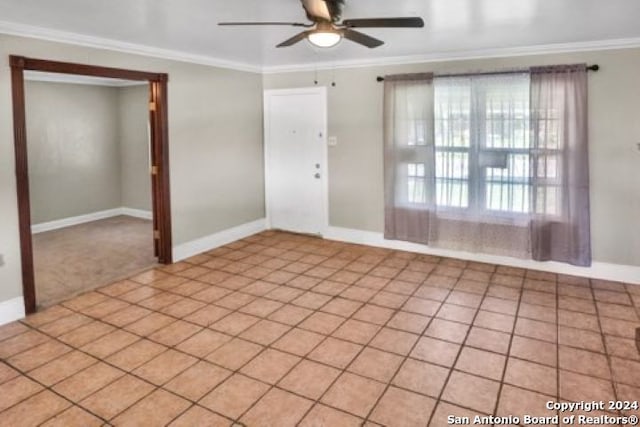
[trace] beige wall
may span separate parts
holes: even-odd
[[[81,84],[26,81],[25,88],[31,208],[31,224],[37,224],[122,207],[151,211],[151,186],[149,170],[148,111],[148,86],[114,87]]]
[[[119,207],[121,202],[118,96],[117,88],[60,83],[26,81],[25,88],[31,209],[31,222],[36,224]]]
[[[592,232],[594,261],[639,266],[640,262],[640,153],[636,148],[636,143],[640,142],[640,49],[619,50],[481,60],[455,61],[398,66],[344,69],[320,72],[319,83],[328,86],[329,135],[338,136],[338,145],[329,149],[329,183],[330,225],[379,232],[383,230],[384,217],[383,206],[382,84],[376,82],[376,75],[422,71],[459,72],[506,69],[541,64],[555,64],[583,62],[600,64],[600,72],[590,74],[589,81],[590,153]],[[265,89],[313,86],[314,73],[310,72],[267,74],[263,79]],[[333,77],[337,87],[329,86]]]
[[[261,105],[262,79],[260,75],[109,51],[10,36],[0,35],[0,253],[4,258],[4,265],[0,266],[0,302],[22,295],[14,160],[9,55],[13,54],[39,58],[169,73],[169,107],[170,171],[174,245],[179,244],[264,217],[264,179],[262,155],[262,109]]]
[[[124,87],[118,88],[118,131],[120,154],[120,193],[121,199],[120,206],[128,208],[151,211],[151,179],[149,173],[149,158],[148,107],[149,89],[147,84],[142,86]]]

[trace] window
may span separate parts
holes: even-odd
[[[461,77],[435,79],[433,123],[434,143],[434,177],[430,181],[427,163],[407,163],[408,203],[424,204],[432,186],[435,193],[435,204],[445,210],[511,216],[535,212],[554,213],[559,205],[558,160],[558,145],[552,136],[558,133],[550,131],[558,122],[552,117],[537,121],[541,140],[543,135],[551,135],[538,150],[532,150],[532,137],[529,96],[530,90],[529,74],[510,74],[506,75]],[[410,126],[417,131],[410,132],[408,146],[423,145],[425,126]],[[538,179],[534,190],[532,179],[534,173]]]

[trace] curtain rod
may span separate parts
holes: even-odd
[[[433,77],[463,77],[468,76],[487,75],[510,74],[518,74],[523,73],[529,71],[528,69],[524,70],[517,70],[503,71],[487,72],[469,73],[437,74]],[[597,72],[600,68],[598,64],[594,64],[586,67],[586,71],[592,71]],[[379,82],[383,82],[386,78],[379,76],[375,79]]]

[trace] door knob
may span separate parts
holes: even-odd
[[[320,173],[317,173],[313,176],[317,179],[320,179]]]

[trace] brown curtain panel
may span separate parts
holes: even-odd
[[[531,250],[533,259],[540,261],[558,261],[580,266],[591,266],[589,186],[588,145],[587,76],[586,64],[532,68],[530,101],[532,136],[531,158],[532,166],[532,189],[531,193],[533,213],[530,225],[531,235]]]
[[[434,205],[432,188],[434,164],[433,129],[433,111],[432,74],[406,74],[385,77],[384,90],[384,169],[385,191],[385,228],[384,235],[386,239],[401,240],[425,244],[429,243],[429,226],[430,208]]]

